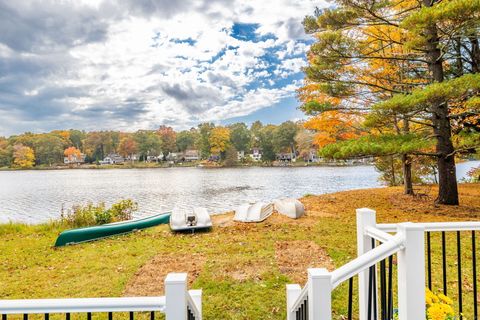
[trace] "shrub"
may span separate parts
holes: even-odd
[[[473,168],[466,174],[471,178],[471,182],[480,182],[480,167],[476,167],[478,168]]]
[[[67,226],[76,228],[79,227],[98,225],[132,219],[133,214],[138,208],[137,203],[129,199],[123,200],[113,204],[108,210],[103,202],[96,204],[89,203],[85,205],[75,205],[65,214],[62,209],[61,220],[62,224]]]
[[[129,220],[133,218],[133,213],[138,210],[138,204],[130,199],[125,199],[127,200],[122,200],[117,203],[113,204],[109,210],[108,210],[112,218],[116,221],[120,221]]]

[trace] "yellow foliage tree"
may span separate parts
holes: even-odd
[[[213,154],[218,154],[222,153],[226,151],[230,143],[230,131],[228,128],[222,127],[216,127],[212,129],[209,137],[210,151]]]
[[[359,127],[359,118],[353,114],[343,113],[336,111],[327,111],[310,118],[304,125],[305,128],[316,132],[313,143],[320,148],[332,143],[340,141],[347,140],[359,137],[363,133],[355,127]]]
[[[21,168],[30,168],[34,166],[35,160],[35,155],[33,149],[29,147],[25,146],[21,144],[18,144],[14,146],[14,150],[13,154],[14,158],[14,165]]]
[[[64,153],[65,157],[67,157],[69,161],[71,161],[75,159],[79,159],[81,156],[81,151],[73,146],[66,149],[65,149]]]

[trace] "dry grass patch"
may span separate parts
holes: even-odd
[[[307,268],[326,268],[330,271],[334,269],[334,263],[325,250],[312,241],[305,241],[297,240],[295,241],[278,241],[275,245],[275,255],[278,266],[281,272],[289,277],[293,282],[298,283],[305,284],[307,279]]]
[[[129,281],[124,292],[124,296],[158,296],[164,294],[164,280],[168,273],[173,272],[184,272],[188,273],[189,289],[202,270],[206,260],[203,255],[193,253],[191,254],[159,254],[142,266]]]

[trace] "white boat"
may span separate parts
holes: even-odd
[[[235,210],[235,214],[233,220],[243,222],[259,222],[263,221],[269,217],[273,212],[273,204],[271,203],[258,202],[251,204],[245,204],[240,206]]]
[[[304,205],[299,201],[297,199],[291,198],[284,198],[280,199],[274,200],[274,207],[277,212],[291,218],[296,219],[304,215],[305,211]]]
[[[194,230],[203,229],[207,229],[212,227],[212,223],[211,218],[206,208],[200,207],[196,207],[191,210],[174,209],[171,215],[170,220],[170,228],[174,231]]]

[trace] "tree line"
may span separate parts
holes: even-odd
[[[441,204],[455,205],[459,202],[454,160],[460,156],[478,156],[480,145],[480,46],[479,41],[480,19],[480,0],[335,0],[331,7],[323,10],[316,9],[313,15],[305,17],[303,24],[306,32],[313,35],[315,39],[307,55],[308,64],[305,68],[305,85],[297,91],[303,111],[311,116],[306,126],[316,131],[321,155],[332,159],[378,156],[377,165],[386,170],[390,167],[390,180],[395,181],[401,178],[406,194],[412,194],[415,175],[421,175],[424,168],[433,167],[438,173],[439,192],[436,201]],[[394,169],[400,167],[400,172]]]
[[[130,158],[134,155],[138,157],[140,161],[145,161],[150,156],[157,156],[161,154],[165,157],[170,153],[184,152],[190,149],[198,150],[201,159],[207,159],[214,154],[222,160],[237,158],[237,151],[243,151],[247,154],[253,148],[259,148],[262,152],[262,161],[274,161],[278,153],[286,152],[301,156],[307,155],[312,149],[316,149],[313,139],[313,132],[304,128],[303,123],[287,121],[279,125],[263,124],[258,120],[248,127],[245,123],[237,123],[226,126],[218,126],[212,123],[203,123],[189,130],[177,131],[167,126],[161,126],[155,130],[139,130],[133,133],[116,131],[96,131],[88,132],[77,130],[57,130],[47,133],[34,134],[29,132],[8,137],[0,137],[0,167],[13,167],[28,168],[41,165],[48,166],[64,163],[64,157],[79,157],[83,154],[87,163],[95,163],[104,159],[108,154],[116,153],[126,158]]]

